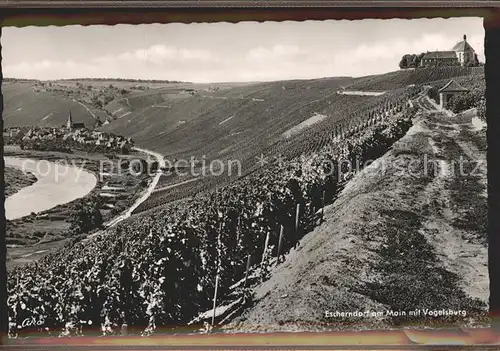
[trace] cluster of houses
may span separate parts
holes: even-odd
[[[86,129],[84,124],[79,122],[74,123],[70,111],[67,123],[65,127],[17,127],[9,128],[4,134],[5,139],[22,143],[27,144],[31,142],[50,141],[54,141],[71,142],[88,146],[97,146],[108,149],[117,150],[131,149],[133,145],[133,139],[100,131]]]

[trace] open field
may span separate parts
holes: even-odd
[[[361,119],[370,119],[369,112],[377,111],[380,107],[404,97],[404,90],[408,85],[424,83],[430,79],[447,78],[469,74],[482,75],[482,69],[453,67],[449,68],[425,69],[414,71],[399,71],[377,76],[361,78],[331,78],[248,84],[241,86],[234,86],[203,88],[194,84],[190,89],[185,85],[164,87],[114,100],[104,108],[116,117],[115,121],[103,127],[104,130],[132,137],[137,144],[150,149],[160,151],[169,160],[205,157],[209,161],[215,159],[225,161],[236,160],[241,163],[243,175],[255,169],[255,160],[261,154],[274,156],[280,154],[287,158],[292,158],[304,152],[311,152],[325,145],[339,126],[345,128]],[[221,177],[214,181],[207,178],[203,187],[192,183],[183,196],[192,196],[198,192],[209,189],[222,182]],[[344,95],[338,93],[339,89],[351,90],[380,91],[382,86],[386,94]],[[186,179],[162,177],[158,186],[163,187],[182,182]],[[155,203],[165,203],[174,199],[182,198],[182,195],[169,195]],[[323,116],[319,120],[314,116]],[[158,199],[161,194],[154,194]],[[300,129],[299,133],[292,132]]]
[[[304,152],[311,152],[322,147],[334,134],[336,126],[353,124],[358,122],[354,117],[369,120],[369,112],[376,110],[380,105],[385,106],[389,100],[395,101],[404,98],[404,90],[398,91],[383,97],[337,95],[336,88],[346,79],[322,79],[324,80],[264,83],[215,92],[191,95],[170,100],[172,105],[168,110],[150,106],[141,107],[144,101],[139,102],[129,99],[129,103],[140,108],[102,128],[106,130],[132,137],[137,144],[163,153],[168,160],[183,159],[206,160],[208,166],[212,160],[219,160],[226,164],[236,160],[241,166],[241,176],[250,172],[256,167],[256,157],[263,153],[272,156],[281,154],[285,157],[292,158]],[[215,179],[205,177],[204,188],[194,187],[195,183],[191,184],[192,190],[184,195],[189,196],[227,181],[220,176]],[[159,188],[185,179],[177,179],[171,183],[165,176],[161,178]],[[294,137],[290,138],[286,131],[291,131]],[[315,121],[307,126],[312,117]],[[120,113],[128,109],[124,106]],[[324,116],[319,119],[315,119],[318,115]],[[300,129],[300,133],[292,132]]]
[[[333,78],[328,80],[302,81],[292,81],[252,84],[236,88],[205,91],[201,89],[187,92],[171,89],[162,89],[113,102],[112,110],[117,111],[117,116],[127,113],[126,117],[121,118],[102,128],[116,133],[132,137],[136,142],[148,148],[158,150],[168,157],[177,158],[206,155],[207,159],[218,157],[218,153],[231,146],[240,149],[245,145],[261,148],[275,141],[285,131],[313,115],[315,109],[321,109],[317,100],[323,100],[324,106],[328,97],[336,94],[334,88],[346,80]]]

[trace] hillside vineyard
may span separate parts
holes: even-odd
[[[484,265],[476,272],[461,262],[456,270],[449,258],[461,255],[440,251],[440,236],[448,238],[459,253],[473,251],[479,267],[485,245],[484,188],[485,167],[478,173],[452,179],[453,161],[461,156],[480,158],[484,152],[484,73],[482,67],[423,67],[358,78],[347,77],[250,83],[199,84],[178,82],[112,80],[9,81],[4,87],[6,99],[5,122],[11,156],[62,161],[78,158],[98,180],[95,190],[65,207],[27,216],[7,223],[12,265],[8,275],[10,337],[20,337],[37,333],[54,336],[100,335],[150,335],[161,333],[295,330],[290,325],[304,325],[304,330],[344,329],[346,325],[388,328],[412,325],[473,325],[484,322],[487,308],[483,289],[473,290],[467,278],[482,276]],[[452,80],[467,90],[450,98],[445,107],[440,108],[438,91]],[[215,160],[224,165],[237,159],[239,173],[202,174]],[[431,159],[427,174],[398,175],[397,162],[420,170],[423,155]],[[152,166],[152,172],[134,177],[134,161],[137,167]],[[169,165],[173,160],[188,160],[183,167]],[[105,171],[96,168],[100,161],[107,164]],[[189,167],[198,173],[178,174]],[[416,309],[434,312],[418,316]],[[361,316],[357,321],[347,320],[345,316]],[[372,172],[386,165],[385,173]],[[28,228],[43,228],[27,235]],[[30,185],[30,178],[19,182]]]

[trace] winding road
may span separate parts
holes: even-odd
[[[158,171],[155,175],[148,187],[141,197],[137,199],[133,205],[126,211],[105,224],[106,227],[112,227],[125,219],[130,217],[135,209],[141,204],[148,199],[151,194],[152,194],[158,183],[162,173]],[[140,152],[145,153],[154,157],[157,159],[159,166],[158,170],[160,170],[166,166],[165,161],[163,155],[150,150],[134,147],[133,149]]]

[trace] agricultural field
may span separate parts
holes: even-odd
[[[211,315],[217,274],[218,305],[224,312],[216,315],[216,329],[225,325],[231,330],[254,331],[252,324],[268,323],[264,331],[285,329],[288,322],[317,322],[320,329],[327,323],[317,314],[329,308],[349,309],[420,306],[418,298],[427,293],[426,307],[438,308],[442,302],[441,288],[447,292],[451,308],[466,308],[471,312],[470,323],[481,321],[486,309],[484,275],[480,275],[485,249],[483,225],[485,199],[477,194],[484,189],[485,173],[467,179],[465,184],[445,176],[398,177],[392,168],[386,176],[355,171],[356,165],[371,170],[370,162],[378,158],[408,162],[427,153],[440,162],[444,153],[452,158],[465,154],[480,157],[484,152],[483,133],[444,121],[443,114],[435,111],[426,91],[433,81],[455,77],[463,82],[480,80],[478,70],[450,69],[434,72],[406,70],[376,77],[299,80],[205,88],[169,85],[113,98],[102,108],[114,117],[102,130],[130,137],[141,147],[160,153],[168,160],[194,157],[196,172],[204,169],[199,160],[241,160],[242,176],[195,177],[163,174],[148,199],[136,208],[131,217],[113,227],[93,233],[84,240],[67,240],[63,249],[53,250],[35,264],[12,268],[7,288],[13,292],[36,281],[10,302],[11,311],[24,300],[27,305],[62,291],[46,309],[15,312],[15,325],[32,312],[49,323],[51,330],[67,335],[90,328],[88,323],[102,326],[104,335],[116,333],[120,324],[147,326],[141,333],[161,332],[161,326],[190,324],[195,332]],[[472,269],[461,258],[445,249],[434,233],[445,228],[446,239],[454,244],[453,249],[476,252]],[[392,328],[403,324],[397,317],[374,322],[373,327]],[[129,286],[116,278],[118,268],[134,277]],[[88,298],[75,299],[72,306],[64,304],[76,289]],[[337,91],[384,91],[384,94],[341,94]],[[438,318],[435,323],[460,324],[460,319]],[[255,156],[269,156],[269,162],[258,166]],[[456,205],[452,216],[441,197]],[[476,279],[480,287],[474,290],[468,277]],[[303,300],[305,308],[288,313]],[[106,292],[106,300],[99,300],[96,291]],[[420,282],[413,291],[407,281]],[[70,314],[73,307],[80,311],[77,318]],[[296,290],[303,281],[309,289]],[[124,184],[110,182],[107,186],[120,187]],[[423,278],[414,273],[422,270],[427,274]],[[423,256],[414,255],[416,244]],[[461,136],[455,143],[451,138],[456,133]],[[463,224],[462,217],[476,219]],[[469,196],[459,195],[464,186]],[[122,299],[127,298],[127,309],[123,308]],[[375,275],[381,282],[369,280]],[[432,170],[441,169],[442,161]],[[287,279],[296,283],[288,287]]]
[[[31,124],[34,120],[34,113],[22,114],[32,105],[21,107],[21,100],[28,99],[48,108],[70,107],[75,120],[90,123],[96,116],[103,125],[100,130],[130,137],[142,147],[162,153],[167,161],[173,162],[178,159],[189,160],[193,157],[198,162],[203,159],[209,164],[214,158],[226,164],[236,160],[241,166],[241,172],[230,176],[204,177],[202,181],[194,176],[161,175],[156,192],[135,211],[140,211],[192,196],[251,173],[257,169],[256,160],[260,155],[289,159],[321,149],[342,130],[347,130],[363,123],[372,123],[375,114],[385,108],[389,109],[406,97],[407,87],[433,81],[433,85],[445,84],[453,76],[466,87],[485,76],[481,68],[443,67],[402,70],[380,75],[357,78],[346,77],[257,83],[230,83],[196,84],[185,82],[160,82],[113,80],[67,80],[47,82],[18,82],[6,84],[6,126],[11,125],[14,120]],[[68,114],[59,110],[58,114],[49,112],[38,123],[43,124],[64,124]],[[366,96],[343,94],[349,91],[366,92]],[[42,103],[43,99],[55,100],[60,104]],[[203,167],[195,166],[195,173],[200,173]],[[383,94],[373,94],[380,90]]]
[[[347,131],[363,124],[374,123],[375,115],[384,114],[396,109],[397,104],[401,105],[409,90],[400,89],[382,96],[358,96],[340,95],[335,92],[328,94],[324,97],[293,105],[287,109],[288,115],[284,112],[279,114],[273,118],[258,115],[248,120],[263,118],[259,123],[255,122],[251,125],[244,125],[245,121],[242,117],[239,121],[234,118],[225,122],[223,126],[232,122],[238,128],[256,132],[243,134],[239,140],[240,135],[222,137],[223,133],[228,133],[220,125],[210,126],[208,122],[201,121],[206,127],[197,129],[194,133],[200,136],[190,139],[178,140],[177,145],[184,144],[191,142],[200,144],[188,148],[194,150],[201,149],[205,151],[203,155],[195,154],[198,159],[205,155],[207,165],[213,158],[224,161],[225,172],[221,176],[213,177],[206,176],[201,179],[170,189],[153,194],[141,208],[150,208],[154,205],[165,204],[173,199],[177,200],[183,197],[189,197],[224,184],[252,173],[259,169],[258,158],[264,155],[266,162],[273,163],[278,156],[285,160],[297,158],[301,155],[308,155],[323,148],[343,130]],[[286,132],[303,123],[303,119],[312,120],[306,116],[315,116],[318,110],[325,118],[316,119],[298,133],[288,136]],[[185,178],[164,176],[160,180],[159,187],[185,182]],[[232,161],[237,161],[239,166],[238,172],[228,173],[229,165],[236,166]],[[176,157],[190,159],[190,154],[177,154]],[[212,134],[219,134],[220,138],[214,138]],[[207,142],[202,145],[203,138],[207,138]],[[195,168],[195,174],[200,174],[199,170]],[[289,122],[295,118],[295,122]]]

